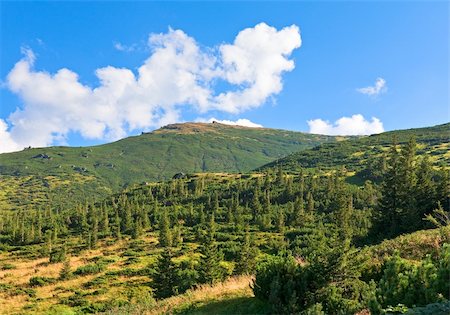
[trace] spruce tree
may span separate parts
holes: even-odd
[[[62,268],[59,274],[59,279],[64,280],[66,280],[70,278],[71,274],[70,260],[67,257],[64,261]]]
[[[400,221],[404,213],[404,206],[403,199],[405,195],[404,190],[405,192],[404,182],[402,179],[402,161],[398,152],[396,143],[391,146],[389,153],[388,167],[385,173],[381,187],[382,196],[379,204],[378,227],[378,233],[383,234],[388,237],[396,236],[400,231]]]
[[[172,236],[170,228],[170,223],[167,211],[165,208],[164,210],[159,221],[159,242],[160,246],[164,247],[168,247],[172,246]]]
[[[293,222],[294,226],[299,227],[301,227],[303,225],[305,213],[304,206],[304,202],[302,194],[300,194],[299,197],[297,197],[294,204],[293,205],[293,212],[294,210],[293,217]]]
[[[93,213],[91,234],[92,236],[92,241],[91,248],[95,248],[97,246],[98,238],[98,221],[96,213]]]
[[[433,174],[431,165],[427,156],[424,156],[421,161],[417,170],[417,183],[415,189],[415,195],[418,213],[418,218],[417,216],[418,223],[425,215],[430,214],[436,205],[436,193],[435,186],[432,179]]]
[[[444,168],[440,171],[441,179],[440,177],[439,183],[437,187],[437,198],[444,210],[450,211],[450,171]]]
[[[256,257],[258,253],[250,234],[248,226],[247,225],[243,238],[242,242],[241,249],[238,254],[235,269],[235,274],[251,274],[254,272],[256,264]]]
[[[217,244],[215,240],[215,226],[214,215],[210,213],[207,229],[207,233],[204,241],[201,247],[201,257],[199,267],[199,279],[201,283],[205,283],[212,284],[218,281],[222,278],[222,270],[220,267],[220,263],[222,259],[222,255],[218,249]]]
[[[174,255],[171,248],[166,248],[161,254],[158,259],[157,264],[156,272],[153,276],[152,283],[152,287],[155,291],[155,296],[158,298],[166,298],[173,295],[177,293],[176,288],[177,285],[176,266],[172,259],[173,259]]]
[[[416,193],[415,189],[417,181],[415,166],[416,146],[416,142],[413,136],[402,150],[401,157],[401,175],[400,180],[402,189],[400,191],[402,206],[401,216],[402,232],[409,232],[418,229],[417,222],[420,222],[420,215],[417,208],[416,198],[415,193]]]
[[[252,212],[252,221],[255,222],[256,222],[258,217],[262,212],[262,207],[259,200],[259,191],[258,187],[255,187],[253,191],[253,193],[251,201],[251,207],[250,205]]]
[[[315,208],[315,202],[312,195],[311,191],[308,191],[307,196],[307,212],[309,213],[313,213]]]
[[[102,209],[103,216],[102,219],[102,224],[101,228],[102,230],[102,234],[107,237],[110,236],[111,230],[110,232],[109,217],[108,209],[105,204],[103,204]]]

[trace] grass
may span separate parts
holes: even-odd
[[[255,298],[250,286],[252,280],[252,276],[237,276],[229,279],[224,282],[213,285],[203,285],[198,287],[183,294],[158,301],[150,305],[137,305],[113,309],[106,313],[118,315],[123,314],[144,314],[148,315],[167,314],[227,314],[269,314],[270,309],[269,305]]]
[[[130,298],[132,289],[149,283],[149,277],[140,275],[122,276],[108,275],[108,273],[120,271],[129,268],[137,270],[151,264],[159,250],[155,246],[155,237],[150,233],[143,240],[142,247],[146,248],[147,256],[138,263],[126,265],[125,261],[129,258],[122,255],[134,242],[130,240],[124,240],[108,245],[106,241],[102,241],[96,250],[83,250],[78,254],[69,255],[70,265],[72,272],[78,268],[98,264],[103,266],[101,270],[95,274],[74,275],[65,281],[58,278],[63,263],[48,264],[48,258],[32,258],[22,257],[16,252],[0,252],[0,265],[14,264],[15,269],[0,270],[0,314],[40,314],[44,313],[55,314],[69,313],[76,309],[61,304],[63,300],[72,297],[77,292],[81,293],[82,300],[92,305],[100,305],[110,303],[116,299],[126,301]],[[55,280],[35,287],[29,283],[32,277],[41,277],[50,278]],[[29,291],[35,294],[28,295]]]

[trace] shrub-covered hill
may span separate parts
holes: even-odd
[[[362,187],[347,182],[341,173],[324,174],[308,172],[286,175],[281,168],[274,172],[246,174],[217,174],[203,173],[159,183],[150,183],[134,186],[96,203],[81,203],[72,208],[62,209],[50,203],[45,209],[32,208],[27,211],[0,211],[0,310],[6,314],[77,314],[105,312],[112,314],[152,314],[153,309],[164,314],[268,314],[368,314],[389,314],[419,307],[431,314],[448,314],[450,262],[450,225],[449,202],[450,182],[447,171],[433,169],[428,160],[419,157],[415,163],[414,143],[393,147],[388,151],[387,168],[378,184],[367,181]],[[255,275],[251,292],[241,281],[233,282],[233,276]],[[425,230],[438,225],[439,230]]]
[[[246,172],[283,156],[327,142],[335,141],[335,137],[308,134],[296,132],[263,128],[250,128],[211,123],[186,123],[166,126],[158,130],[104,145],[88,147],[55,147],[26,149],[20,152],[0,154],[0,208],[8,209],[29,204],[44,204],[50,199],[55,203],[65,204],[86,199],[99,198],[133,184],[145,181],[158,181],[167,179],[180,172],[188,173],[199,172]]]
[[[357,177],[364,179],[368,179],[377,180],[384,167],[385,154],[392,143],[406,144],[413,136],[417,143],[417,152],[420,156],[425,154],[429,156],[430,160],[435,167],[450,167],[450,123],[430,127],[392,131],[366,137],[352,138],[345,141],[330,143],[325,143],[310,149],[294,153],[288,156],[269,163],[261,168],[262,170],[281,166],[284,170],[296,172],[299,168],[328,170],[333,169],[344,169],[353,173],[358,171]]]

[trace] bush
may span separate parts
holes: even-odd
[[[65,298],[60,299],[60,303],[63,304],[73,307],[88,307],[89,305],[89,301],[85,298],[84,298],[83,294],[79,293],[80,292],[75,292],[73,295]]]
[[[304,299],[305,294],[304,281],[302,281],[302,269],[292,256],[283,257],[281,256],[270,256],[257,266],[256,276],[253,282],[252,288],[255,295],[259,299],[268,301],[272,306],[274,311],[278,313],[297,313],[301,310],[299,306],[305,303],[300,299]]]
[[[36,276],[31,278],[30,277],[29,284],[34,287],[39,286],[43,286],[49,284],[55,283],[56,280],[53,278]]]
[[[1,270],[7,270],[16,269],[16,266],[10,263],[5,263],[1,266]]]
[[[440,294],[447,299],[450,300],[450,280],[449,282],[450,276],[450,244],[444,244],[441,250],[439,258],[437,263],[436,278],[434,284],[434,289],[436,293]]]
[[[331,268],[327,273],[324,269],[321,274],[317,272],[319,264],[306,263],[289,255],[271,256],[257,265],[256,274],[252,287],[255,297],[266,301],[272,305],[274,313],[289,313],[319,314],[354,314],[370,305],[374,311],[380,309],[375,297],[376,287],[374,281],[370,285],[360,280],[357,276],[344,278],[334,275],[337,267]]]
[[[55,263],[62,262],[66,260],[66,250],[65,248],[62,248],[53,250],[52,251],[50,254],[50,260],[49,258],[50,263]]]
[[[450,302],[447,302],[443,303],[436,303],[430,304],[424,307],[419,307],[411,309],[410,309],[405,313],[408,315],[446,315],[450,314]]]
[[[100,273],[106,269],[106,265],[101,263],[93,263],[95,264],[90,264],[83,266],[78,267],[73,273],[73,274],[78,275],[84,275]]]
[[[450,286],[449,282],[450,274],[450,247],[446,244],[442,247],[438,261],[433,261],[430,256],[423,260],[421,264],[417,266],[401,258],[397,254],[385,263],[383,270],[383,275],[379,283],[378,294],[379,301],[383,307],[393,306],[402,304],[408,307],[421,306],[436,302],[440,302],[443,298],[450,299]]]

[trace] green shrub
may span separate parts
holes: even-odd
[[[423,307],[419,307],[410,309],[405,313],[408,315],[446,315],[450,314],[450,301],[446,301],[448,302],[440,303],[434,303],[427,305]]]
[[[90,264],[78,267],[73,273],[73,274],[78,275],[84,275],[100,273],[106,269],[106,265],[101,263],[92,263],[94,264]]]
[[[378,299],[383,307],[387,307],[402,304],[408,307],[423,306],[436,302],[440,302],[443,298],[450,299],[450,246],[445,243],[441,250],[437,261],[433,261],[429,256],[417,266],[401,258],[397,254],[385,263],[383,270],[383,275],[378,286]]]
[[[259,299],[269,301],[273,308],[273,311],[280,313],[297,313],[301,310],[300,305],[304,305],[304,301],[300,301],[305,297],[304,281],[302,281],[302,269],[292,256],[283,257],[281,256],[269,256],[266,260],[258,264],[255,278],[252,285],[255,296]]]
[[[68,297],[62,298],[60,299],[60,303],[63,304],[73,307],[81,307],[79,308],[87,307],[89,306],[89,302],[84,296],[84,295],[79,292],[75,292],[74,294]]]
[[[43,286],[49,284],[55,283],[56,281],[57,280],[53,278],[36,276],[31,278],[30,278],[29,282],[30,286],[34,286],[32,287],[39,286]]]
[[[50,263],[55,263],[62,262],[66,260],[66,250],[63,246],[63,248],[56,249],[51,252],[50,255],[50,260],[49,258]]]
[[[1,270],[7,270],[16,269],[16,266],[10,263],[5,263],[1,266]]]
[[[440,294],[447,299],[450,300],[450,244],[444,244],[441,250],[440,255],[436,264],[437,265],[436,278],[434,284],[434,289],[437,294]]]

